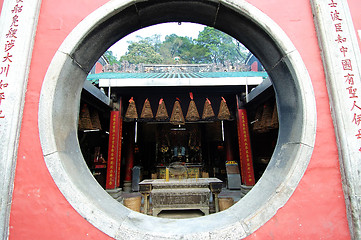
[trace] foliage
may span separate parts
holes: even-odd
[[[160,54],[156,52],[155,47],[151,42],[149,39],[145,38],[146,39],[142,39],[137,42],[133,42],[128,46],[128,50],[126,54],[120,58],[120,61],[127,61],[132,64],[137,64],[141,63],[148,64],[158,64],[162,63],[163,59],[161,55]]]
[[[199,34],[197,39],[193,39],[189,37],[183,37],[175,34],[167,35],[162,43],[159,34],[144,38],[138,36],[138,40],[131,42],[125,55],[120,58],[120,62],[125,61],[134,64],[142,63],[147,64],[161,64],[159,63],[170,64],[180,63],[183,64],[197,64],[208,63],[225,64],[226,60],[232,63],[244,63],[248,53],[248,50],[240,43],[228,35],[211,27],[205,27]]]
[[[176,34],[172,34],[165,37],[165,41],[160,45],[159,52],[163,57],[165,61],[164,63],[169,64],[173,64],[177,62],[182,63],[188,63],[192,62],[190,61],[192,57],[192,49],[194,45],[193,41],[191,38],[178,36]],[[180,58],[180,61],[176,60],[176,56]]]
[[[209,58],[212,63],[220,64],[224,64],[227,60],[231,62],[240,62],[244,61],[245,57],[239,50],[240,44],[234,39],[230,36],[222,32],[211,27],[205,27],[203,31],[200,32],[196,41],[198,45],[206,49],[205,53],[205,57]]]
[[[116,57],[116,56],[113,55],[113,52],[108,50],[108,51],[105,52],[104,55],[108,61],[110,65],[117,64],[119,64],[119,62]]]

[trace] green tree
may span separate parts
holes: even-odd
[[[159,34],[155,34],[149,37],[143,38],[139,36],[137,36],[139,40],[144,40],[151,44],[153,47],[154,45],[155,51],[159,53],[159,48],[162,43],[161,39],[161,35]]]
[[[196,64],[207,64],[212,63],[212,60],[210,56],[209,49],[206,48],[206,47],[196,44],[191,48],[190,55],[189,57],[191,61],[191,63]]]
[[[137,42],[131,42],[129,46],[128,45],[128,50],[126,54],[120,58],[120,61],[127,61],[132,64],[137,64],[141,63],[150,64],[158,64],[162,63],[163,60],[160,54],[156,52],[155,47],[150,40],[150,39],[145,38],[143,39],[142,39]]]
[[[204,54],[205,59],[214,63],[219,64],[219,63],[224,64],[226,60],[233,62],[243,62],[245,58],[245,54],[243,52],[245,48],[238,42],[230,36],[222,32],[211,27],[205,27],[203,31],[200,32],[196,41],[197,45],[205,49]]]
[[[249,52],[243,45],[228,35],[211,27],[205,27],[199,34],[197,39],[193,40],[192,38],[179,36],[175,34],[167,35],[162,43],[159,34],[144,38],[137,36],[138,40],[129,43],[127,54],[120,58],[120,61],[127,61],[134,64],[142,63],[149,64],[158,64],[162,63],[169,64],[176,64],[175,57],[179,57],[181,59],[176,62],[183,63],[191,63],[195,64],[208,63],[217,63],[224,64],[227,60],[234,63],[244,63],[245,60]]]
[[[175,63],[175,57],[180,57],[180,62],[183,63],[191,63],[191,61],[190,57],[191,51],[195,44],[194,43],[191,37],[185,37],[177,36],[176,34],[166,35],[165,39],[159,48],[159,52],[162,56],[166,63],[170,64],[171,63]]]
[[[107,59],[110,65],[116,64],[120,64],[121,63],[117,60],[116,56],[114,56],[112,51],[109,50],[105,52],[104,55]]]

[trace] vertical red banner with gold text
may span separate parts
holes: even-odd
[[[118,170],[117,166],[119,154],[118,150],[119,140],[119,136],[120,116],[120,112],[118,111],[111,111],[110,125],[109,132],[109,140],[108,153],[107,172],[106,185],[106,189],[115,189],[117,185],[117,170]]]
[[[247,185],[248,186],[253,186],[255,183],[253,164],[251,149],[250,139],[248,126],[247,113],[245,109],[238,108],[237,125],[238,133],[239,153],[240,157],[241,175],[243,184]]]
[[[120,113],[122,112],[122,108],[121,110],[122,105],[122,101],[120,98],[119,103],[120,108],[119,111],[119,118],[118,141],[118,151],[117,168],[116,187],[120,186],[120,178],[121,160],[122,142],[122,133],[123,121]]]

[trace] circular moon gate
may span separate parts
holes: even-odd
[[[287,201],[301,179],[311,157],[314,145],[316,129],[316,113],[315,100],[310,78],[299,54],[284,32],[266,15],[243,0],[177,0],[173,1],[167,0],[145,1],[137,2],[129,1],[110,1],[87,17],[70,33],[56,53],[49,67],[42,87],[39,110],[39,132],[45,161],[50,172],[59,189],[73,207],[88,221],[103,232],[116,239],[196,239],[221,238],[240,239],[252,233],[272,217]],[[80,96],[83,84],[89,71],[103,53],[113,44],[124,36],[141,28],[164,22],[194,22],[214,27],[232,36],[241,42],[259,58],[272,80],[276,95],[280,125],[278,141],[270,162],[263,176],[248,194],[228,210],[199,218],[178,220],[158,218],[131,211],[110,197],[99,185],[88,170],[82,155],[77,138],[77,130]]]

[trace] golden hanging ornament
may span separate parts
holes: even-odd
[[[169,117],[166,107],[165,103],[162,97],[159,102],[159,103],[156,115],[156,120],[160,121],[168,119]]]
[[[226,101],[222,96],[222,100],[221,100],[219,112],[217,117],[218,117],[219,120],[231,120],[231,115],[228,107],[226,103]]]
[[[215,117],[215,115],[212,107],[211,104],[210,100],[207,97],[204,105],[204,108],[202,116],[202,119],[209,119]]]
[[[180,103],[177,99],[174,104],[171,116],[170,121],[172,124],[177,124],[184,125],[185,123],[185,121],[181,107]]]
[[[273,110],[273,109],[271,105],[272,104],[266,103],[264,106],[262,117],[261,123],[262,125],[262,130],[263,132],[267,132],[269,129],[271,125]]]
[[[186,120],[189,121],[198,121],[200,118],[195,102],[193,99],[193,95],[191,92],[190,95],[191,100],[189,104],[188,110],[186,116]]]
[[[90,117],[92,125],[92,129],[97,129],[101,130],[102,129],[99,116],[98,111],[96,109],[92,109],[94,110],[90,111]]]
[[[138,117],[137,111],[136,107],[135,102],[132,97],[129,101],[129,103],[125,116],[125,120],[130,120],[139,118]]]
[[[271,124],[271,128],[279,128],[278,113],[277,109],[277,105],[275,102],[272,116]]]
[[[146,119],[151,119],[153,118],[153,114],[150,103],[148,99],[146,99],[144,103],[143,108],[141,114],[141,118]]]
[[[88,104],[83,104],[83,105],[80,111],[79,116],[79,121],[78,126],[79,130],[92,130],[93,128],[90,115],[89,109],[87,105]]]
[[[253,128],[254,131],[258,132],[261,128],[261,122],[263,110],[263,106],[258,106],[256,110],[255,118]]]

